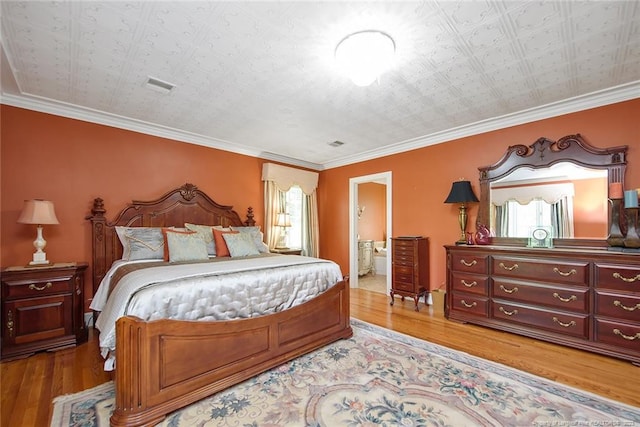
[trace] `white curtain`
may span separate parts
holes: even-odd
[[[267,243],[271,249],[276,246],[281,228],[275,226],[277,214],[286,210],[286,201],[285,194],[292,186],[296,185],[300,187],[304,193],[302,211],[302,249],[304,255],[315,257],[319,256],[319,236],[317,198],[316,191],[318,180],[318,173],[288,167],[270,163],[263,164],[262,179],[265,183],[265,234]]]
[[[539,199],[543,200],[549,204],[553,204],[564,198],[573,198],[575,193],[573,183],[554,183],[556,184],[534,185],[521,186],[515,187],[495,188],[491,187],[491,203],[497,206],[502,206],[509,200],[514,200],[523,205],[525,205],[535,199]]]

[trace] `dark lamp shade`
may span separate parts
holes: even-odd
[[[471,186],[470,181],[457,181],[452,184],[451,190],[447,198],[444,203],[460,203],[477,202],[479,201],[475,195]]]

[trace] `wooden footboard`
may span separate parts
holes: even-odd
[[[117,320],[116,339],[116,408],[111,418],[111,426],[148,426],[157,424],[168,414],[276,366],[335,341],[352,335],[349,313],[349,294],[348,277],[326,292],[306,303],[278,313],[255,318],[230,321],[200,322],[165,320],[146,322],[130,316]]]

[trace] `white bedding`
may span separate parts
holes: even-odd
[[[107,299],[109,280],[115,269],[110,270],[101,284],[90,307],[102,311],[95,324],[100,331],[100,344],[104,357],[112,355],[115,348],[115,321],[123,315],[133,315],[147,321],[165,318],[184,320],[227,320],[259,316],[283,310],[305,302],[328,289],[342,279],[339,266],[332,261],[293,255],[281,255],[252,258],[234,258],[221,262],[155,266],[131,272],[123,276]],[[112,369],[111,362],[107,361],[105,369]]]

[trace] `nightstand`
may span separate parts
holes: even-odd
[[[2,325],[1,334],[2,339],[1,358],[5,360],[26,357],[43,350],[50,351],[72,346],[87,341],[88,332],[84,322],[84,276],[88,263],[59,263],[46,266],[30,267],[9,267],[0,272],[2,301],[1,306]]]
[[[299,248],[285,248],[277,249],[279,248],[275,248],[270,250],[270,252],[274,253],[292,255],[301,255],[302,250]]]

